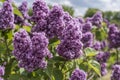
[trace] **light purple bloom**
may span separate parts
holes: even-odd
[[[120,65],[114,65],[113,68],[112,75],[111,76],[111,80],[120,80]]]
[[[101,63],[103,63],[107,62],[108,58],[109,60],[110,54],[109,52],[98,52],[100,53],[96,55],[96,60]]]
[[[0,77],[4,75],[5,73],[5,67],[4,66],[0,66]]]
[[[76,68],[72,73],[72,74],[69,80],[87,80],[87,75],[84,71],[79,69],[80,68]]]

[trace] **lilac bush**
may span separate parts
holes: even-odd
[[[14,80],[17,78],[21,80],[37,80],[35,79],[44,80],[98,80],[105,76],[112,71],[111,76],[111,80],[120,80],[119,73],[119,67],[120,69],[119,63],[119,59],[120,35],[120,31],[117,24],[112,24],[107,20],[103,18],[105,16],[99,11],[97,12],[91,17],[84,18],[71,16],[70,13],[66,11],[65,6],[57,5],[52,6],[47,4],[44,0],[36,0],[33,2],[32,9],[33,10],[29,9],[27,1],[23,1],[21,5],[18,7],[10,0],[3,1],[3,4],[0,10],[0,66],[0,80]],[[110,69],[112,65],[114,69]]]

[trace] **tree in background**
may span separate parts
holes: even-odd
[[[89,8],[86,12],[84,16],[84,18],[88,17],[92,17],[97,11],[101,11],[99,9],[95,8]]]

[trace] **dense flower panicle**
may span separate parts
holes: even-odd
[[[80,28],[79,24],[75,23],[75,21],[73,20],[69,22],[69,23],[64,29],[60,38],[62,40],[81,40],[82,36],[82,32]]]
[[[60,18],[57,20],[52,22],[48,25],[48,29],[46,33],[48,38],[52,38],[56,36],[58,37],[61,36],[63,29],[64,31],[65,26],[62,18]]]
[[[67,12],[64,12],[63,17],[63,19],[65,23],[65,25],[69,24],[69,20],[70,21],[73,19],[71,15]]]
[[[110,25],[109,26],[109,30],[108,34],[109,46],[111,48],[116,48],[120,47],[120,32],[116,26],[117,25],[112,24]]]
[[[4,75],[5,73],[5,67],[4,66],[0,66],[0,77]]]
[[[1,24],[0,29],[4,30],[7,29],[13,29],[14,27],[14,18],[13,9],[11,3],[12,2],[6,1],[3,3],[2,9],[0,11],[0,26]]]
[[[109,52],[98,52],[100,53],[96,55],[96,60],[101,63],[103,63],[107,62],[108,58],[109,60],[110,54]]]
[[[91,31],[92,27],[92,24],[89,22],[87,22],[83,24],[82,27],[82,32],[85,33]]]
[[[104,49],[107,45],[106,41],[103,41],[101,42],[98,41],[94,43],[96,44],[93,45],[93,47],[95,50],[100,50]]]
[[[91,47],[93,43],[93,34],[91,32],[87,32],[83,34],[83,36],[81,40],[83,44],[83,47],[86,48],[87,47]]]
[[[87,18],[87,20],[85,21],[89,22],[89,21],[94,25],[98,27],[101,27],[102,21],[103,23],[102,13],[100,12],[96,12],[96,14],[94,14],[92,18]]]
[[[28,10],[27,5],[27,1],[26,1],[22,2],[22,3],[19,7],[19,9],[22,14],[24,18],[25,19],[29,19]]]
[[[61,18],[62,16],[63,18],[64,12],[62,8],[62,6],[58,5],[54,5],[50,11],[48,19],[48,23],[50,23],[56,20]]]
[[[82,46],[82,43],[78,40],[65,40],[61,41],[62,42],[58,45],[57,50],[58,54],[66,59],[69,59],[67,60],[78,58],[83,54],[81,50]]]
[[[69,80],[87,80],[87,75],[84,71],[79,69],[80,68],[76,68],[72,73],[72,74]]]
[[[23,59],[27,57],[29,57],[32,52],[32,43],[30,38],[27,32],[23,29],[19,30],[21,31],[15,33],[14,38],[13,45],[14,43],[14,49],[13,53],[14,55],[18,60]]]
[[[32,40],[32,43],[33,55],[38,58],[43,59],[44,58],[50,54],[51,54],[48,49],[49,48],[47,48],[49,43],[47,37],[46,39],[45,33],[36,33],[36,32],[31,35],[33,36],[31,40]]]
[[[103,76],[107,74],[106,63],[102,63],[101,66],[101,75]]]
[[[98,41],[96,42],[95,43],[93,46],[94,49],[97,50],[101,50],[101,43]]]
[[[48,63],[44,60],[37,58],[33,56],[30,58],[26,58],[19,61],[19,67],[24,68],[28,71],[31,72],[36,69],[41,68],[42,69],[46,68],[47,64]]]
[[[62,32],[65,26],[65,24],[63,20],[63,16],[64,12],[61,6],[57,5],[53,6],[53,7],[50,12],[48,18],[47,22],[48,20],[48,28],[46,29],[48,29],[46,33],[47,34],[49,38],[54,38],[52,37],[61,35]]]
[[[48,28],[47,30],[47,20],[43,19],[42,19],[39,21],[38,22],[32,29],[32,32],[47,32]]]
[[[45,60],[46,57],[51,58],[52,58],[52,55],[48,49],[48,45],[49,43],[47,38],[46,37],[44,32],[39,33],[35,32],[31,34],[31,38],[28,34],[24,29],[21,29],[19,32],[15,33],[14,40],[14,49],[13,53],[15,57],[19,60],[19,67],[25,68],[26,70],[31,72],[32,71],[39,68],[43,69],[46,68],[47,64],[47,62]]]
[[[111,76],[111,80],[120,80],[120,65],[114,65],[113,68],[112,75]]]
[[[118,32],[118,29],[116,25],[115,24],[111,24],[110,26],[109,24],[109,34],[114,34],[114,33]]]
[[[46,19],[48,15],[49,11],[49,9],[47,5],[44,1],[45,0],[35,0],[33,4],[33,14],[31,20],[35,22],[36,24],[39,20],[43,19]]]

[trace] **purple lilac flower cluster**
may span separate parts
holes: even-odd
[[[57,5],[53,6],[53,7],[50,12],[48,18],[48,27],[49,31],[47,31],[47,35],[51,38],[53,38],[55,36],[60,36],[61,35],[63,30],[65,26],[63,19],[63,16],[64,12],[61,6]]]
[[[33,4],[33,14],[31,18],[31,20],[35,22],[36,24],[39,20],[43,19],[46,19],[48,15],[49,11],[49,7],[47,5],[44,1],[45,0],[35,0]]]
[[[94,14],[91,18],[87,18],[86,21],[87,22],[91,22],[93,26],[94,25],[98,27],[101,27],[101,25],[103,21],[102,13],[99,11],[100,12],[96,12],[96,14]]]
[[[79,18],[79,23],[81,24],[82,34],[83,32],[82,36],[83,36],[81,40],[83,44],[83,46],[84,48],[89,47],[91,47],[93,43],[93,34],[91,32],[92,26],[91,22],[86,22],[81,18]]]
[[[120,80],[120,65],[114,65],[113,68],[112,75],[111,76],[111,80]]]
[[[0,80],[5,80],[1,77],[4,76],[5,72],[5,67],[4,66],[0,66]]]
[[[37,22],[37,24],[32,28],[32,32],[39,32],[44,31],[45,32],[47,37],[50,38],[52,38],[56,36],[60,36],[62,32],[63,28],[64,30],[65,25],[63,19],[63,15],[64,13],[62,7],[58,5],[54,5],[56,6],[53,6],[51,10],[50,10],[48,15],[47,18],[44,19],[44,18]]]
[[[96,56],[96,60],[101,63],[103,63],[107,62],[108,58],[109,58],[110,54],[109,52],[99,52]]]
[[[83,34],[82,40],[81,40],[84,46],[83,45],[84,48],[88,47],[92,47],[93,41],[93,34],[91,32],[87,32]]]
[[[22,67],[29,71],[32,71],[38,68],[46,68],[47,64],[46,60],[45,62],[45,57],[47,57],[51,58],[52,56],[52,55],[49,51],[47,47],[49,42],[48,43],[48,39],[45,37],[45,33],[36,33],[38,32],[32,33],[32,37],[30,37],[26,31],[22,29],[20,31],[15,33],[14,38],[14,47],[13,54],[16,58],[17,59],[19,60],[19,67]]]
[[[101,69],[101,74],[102,76],[106,75],[108,71],[107,70],[106,68],[107,64],[106,63],[102,63],[101,65],[100,63]]]
[[[72,74],[69,80],[87,80],[87,75],[84,71],[79,69],[80,68],[76,68],[72,73]]]
[[[120,47],[120,40],[119,42],[120,38],[120,32],[116,25],[115,24],[111,24],[110,26],[109,24],[109,30],[108,34],[109,46],[111,48],[116,48]]]
[[[100,50],[99,51],[104,49],[107,45],[107,42],[105,41],[99,42],[101,41],[96,41],[94,45],[93,44],[93,48],[96,50]]]
[[[110,53],[108,52],[98,52],[100,53],[96,55],[96,60],[100,63],[101,67],[101,75],[103,76],[107,74],[106,64],[107,65],[106,63],[110,56]]]
[[[58,54],[66,59],[69,59],[67,60],[72,59],[79,58],[82,54],[82,50],[81,50],[83,45],[81,41],[82,35],[82,33],[79,26],[81,25],[77,23],[80,23],[75,20],[77,19],[71,19],[73,20],[69,21],[69,25],[68,23],[67,25],[63,31],[61,36],[60,39],[61,39],[61,43],[58,45],[57,50]]]
[[[28,8],[27,4],[28,6],[27,1],[25,1],[23,2],[22,3],[19,7],[20,12],[21,12],[24,18],[25,19],[29,19],[28,10],[27,6]]]
[[[19,15],[14,14],[15,18],[14,16],[14,23],[16,24],[20,24],[21,26],[25,25],[23,26],[31,26],[31,24],[27,21],[30,20],[30,16],[28,14],[27,2],[25,1],[23,2],[22,3],[18,8],[21,13],[22,13],[23,17],[17,16]]]
[[[5,1],[3,4],[2,8],[0,10],[0,26],[1,24],[0,29],[4,30],[9,29],[13,29],[14,27],[14,17],[13,10],[12,6],[11,1]]]

